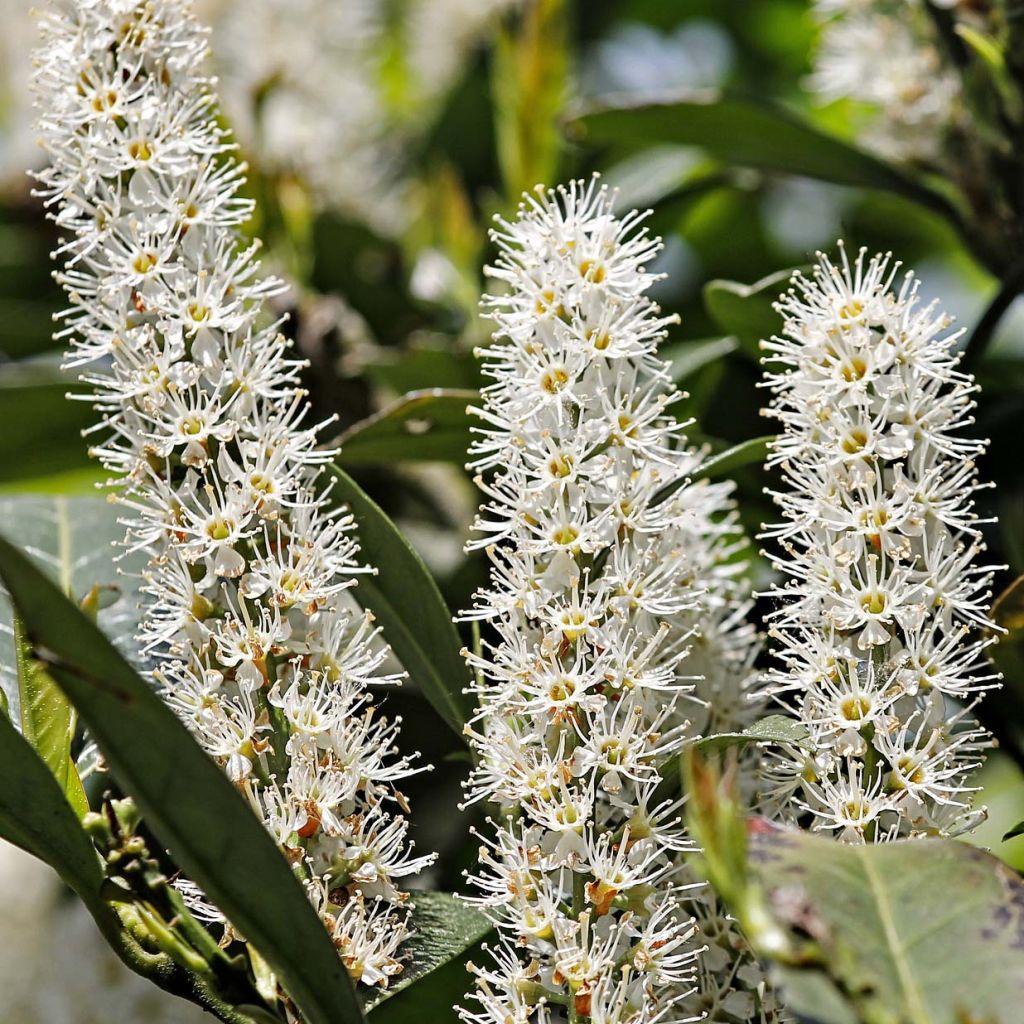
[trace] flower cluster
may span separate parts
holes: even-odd
[[[809,84],[825,103],[846,98],[873,108],[862,135],[868,146],[894,159],[927,161],[938,157],[949,129],[957,117],[960,87],[956,71],[945,65],[933,38],[926,13],[918,0],[817,0],[814,11],[824,24]]]
[[[480,707],[468,731],[478,759],[469,783],[469,800],[488,800],[501,811],[493,833],[483,839],[476,900],[498,925],[503,940],[491,966],[476,969],[475,1009],[461,1011],[468,1022],[587,1019],[597,1022],[654,1021],[696,999],[694,923],[681,907],[686,883],[678,801],[661,796],[659,766],[717,713],[701,705],[694,676],[705,672],[708,686],[723,685],[736,705],[749,685],[753,638],[732,601],[735,569],[724,566],[738,536],[728,501],[729,485],[686,481],[703,456],[688,448],[669,407],[679,396],[655,350],[669,323],[646,293],[656,276],[646,269],[661,245],[640,227],[641,215],[613,216],[613,196],[593,180],[525,197],[514,224],[501,220],[493,235],[501,256],[487,272],[500,286],[484,300],[497,327],[494,344],[482,352],[490,382],[483,392],[482,424],[472,451],[486,498],[476,525],[491,563],[491,580],[468,615],[494,630],[470,658]],[[720,980],[715,967],[700,972],[711,988]]]
[[[840,267],[821,255],[812,279],[799,276],[777,307],[785,318],[784,335],[766,343],[767,385],[776,393],[769,411],[783,426],[768,463],[780,467],[787,488],[774,496],[784,520],[766,530],[780,548],[770,556],[785,580],[771,591],[777,604],[770,617],[780,665],[767,679],[808,729],[810,754],[792,748],[769,769],[769,785],[792,816],[809,813],[815,828],[834,830],[854,841],[918,834],[955,834],[976,822],[967,775],[977,764],[987,736],[973,724],[968,709],[994,680],[983,656],[991,569],[973,564],[983,547],[972,495],[977,488],[975,460],[985,445],[961,434],[971,423],[973,381],[957,369],[957,332],[948,332],[949,318],[920,303],[913,274],[895,284],[899,263],[861,251],[851,267],[844,249]]]
[[[35,83],[42,139],[51,164],[39,177],[46,202],[62,234],[63,270],[56,275],[70,297],[63,334],[74,339],[68,365],[100,364],[85,374],[109,437],[95,452],[122,484],[130,510],[129,544],[150,552],[142,637],[164,697],[247,799],[298,871],[353,976],[373,985],[402,969],[397,950],[408,929],[398,882],[430,860],[411,856],[405,802],[394,783],[413,769],[395,751],[396,723],[378,718],[367,684],[395,681],[380,670],[387,653],[368,614],[359,613],[348,594],[359,568],[351,518],[331,505],[315,428],[304,424],[306,402],[285,337],[262,319],[262,303],[279,285],[258,275],[257,243],[243,244],[239,230],[252,206],[238,195],[243,173],[217,120],[211,84],[202,72],[207,43],[185,0],[65,0],[44,16]]]

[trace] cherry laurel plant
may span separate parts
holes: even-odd
[[[969,709],[998,679],[984,657],[993,567],[974,564],[984,547],[972,496],[978,487],[975,461],[985,444],[962,433],[972,422],[974,381],[957,369],[959,332],[949,332],[950,319],[918,299],[918,283],[910,273],[897,283],[899,265],[886,256],[850,260],[842,249],[839,267],[822,255],[811,279],[799,275],[778,306],[784,318],[784,335],[766,343],[767,385],[775,394],[769,413],[783,424],[768,464],[780,467],[786,488],[774,495],[783,517],[764,534],[779,545],[770,556],[783,580],[770,591],[777,604],[769,619],[779,663],[766,682],[810,731],[809,753],[793,748],[773,756],[765,780],[783,818],[810,816],[812,828],[831,830],[850,841],[881,840],[907,835],[958,835],[978,822],[968,777],[991,738],[973,722]]]
[[[661,247],[640,225],[642,214],[613,215],[614,196],[593,179],[525,196],[514,223],[503,220],[492,234],[501,254],[488,273],[497,286],[484,302],[497,326],[493,344],[482,350],[486,375],[480,429],[471,451],[485,497],[476,526],[491,563],[491,578],[466,617],[490,624],[495,638],[467,657],[476,674],[479,708],[467,731],[477,756],[467,796],[500,809],[481,847],[475,901],[497,925],[501,939],[489,965],[474,967],[477,985],[461,1015],[472,1024],[590,1019],[595,1024],[698,1018],[705,1009],[752,1015],[771,1000],[755,963],[741,958],[738,941],[718,907],[694,893],[681,856],[687,848],[676,798],[659,796],[660,765],[709,724],[740,726],[758,713],[749,698],[756,643],[730,557],[742,546],[725,483],[686,482],[704,456],[688,446],[669,406],[680,397],[655,349],[671,322],[645,293],[658,276],[645,269]],[[712,948],[705,951],[687,907],[694,906]]]
[[[217,120],[212,84],[202,73],[208,45],[185,0],[67,0],[44,13],[35,80],[40,132],[50,165],[39,176],[41,193],[62,234],[60,280],[70,301],[61,335],[72,339],[69,367],[100,366],[84,374],[108,437],[94,452],[120,483],[130,515],[127,543],[152,555],[144,586],[143,646],[159,663],[152,673],[164,698],[233,781],[295,867],[352,976],[380,986],[401,970],[400,945],[408,933],[408,913],[399,882],[432,859],[411,855],[405,801],[395,783],[414,769],[394,751],[397,723],[378,718],[367,685],[398,681],[381,669],[387,653],[369,614],[359,612],[347,594],[360,570],[351,517],[331,507],[322,468],[331,454],[316,450],[317,428],[305,425],[306,402],[287,340],[263,314],[264,300],[281,286],[258,275],[258,243],[244,244],[239,231],[252,206],[238,195],[244,172]],[[200,909],[202,897],[184,886]]]

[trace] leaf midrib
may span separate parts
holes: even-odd
[[[865,856],[865,848],[856,847],[855,854],[862,865],[883,931],[887,945],[891,951],[901,989],[903,990],[908,1010],[917,1024],[931,1024],[923,993],[915,980],[906,958],[905,950],[892,916],[883,881],[873,865],[869,856]]]

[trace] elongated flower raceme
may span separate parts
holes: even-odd
[[[985,443],[963,435],[972,423],[974,382],[957,369],[957,332],[949,332],[950,319],[920,302],[912,273],[897,281],[899,266],[888,256],[858,256],[851,267],[844,249],[839,267],[822,255],[811,279],[798,276],[778,307],[785,319],[783,336],[765,343],[766,385],[776,393],[769,412],[783,423],[768,464],[779,467],[786,487],[774,496],[783,518],[765,533],[779,545],[771,557],[785,580],[771,592],[777,603],[771,619],[779,666],[768,681],[810,731],[811,754],[793,750],[774,763],[769,784],[795,815],[808,813],[814,826],[856,841],[912,834],[956,834],[977,821],[968,774],[978,764],[988,736],[973,724],[968,710],[995,680],[983,658],[991,568],[974,564],[983,547],[975,505],[976,461]]]
[[[216,120],[211,84],[202,74],[207,43],[185,0],[94,0],[59,4],[41,18],[44,37],[35,80],[42,138],[51,166],[40,175],[41,191],[61,232],[64,270],[57,275],[71,299],[63,334],[74,340],[69,365],[100,364],[85,375],[110,438],[95,452],[122,484],[131,516],[128,542],[151,552],[143,630],[145,648],[160,659],[154,674],[167,701],[225,770],[296,867],[352,975],[381,985],[401,968],[397,950],[408,929],[399,882],[430,859],[411,856],[404,799],[394,784],[412,769],[394,750],[397,725],[378,718],[366,684],[395,681],[380,671],[386,653],[369,616],[354,610],[347,593],[359,568],[350,517],[330,507],[316,428],[304,425],[305,397],[297,382],[299,367],[277,325],[261,321],[262,303],[279,285],[257,275],[256,244],[243,244],[238,229],[252,209],[238,194],[243,172]]]
[[[694,695],[690,647],[733,661],[733,689],[749,674],[751,634],[725,605],[735,581],[722,563],[736,540],[726,484],[690,483],[665,496],[663,486],[685,478],[702,456],[684,446],[681,427],[668,412],[677,394],[655,349],[669,322],[645,294],[656,277],[645,269],[661,245],[640,228],[641,215],[612,216],[612,195],[592,181],[525,197],[514,224],[501,220],[493,235],[501,255],[488,274],[500,285],[484,302],[497,326],[494,344],[482,352],[491,382],[483,391],[482,428],[472,450],[486,499],[476,525],[491,562],[491,579],[467,617],[485,621],[495,636],[468,658],[477,675],[479,709],[468,731],[478,759],[469,784],[469,800],[487,800],[500,809],[500,819],[483,841],[476,900],[498,925],[502,941],[491,965],[478,968],[474,1004],[462,1017],[473,1022],[588,1020],[603,1023],[684,1019],[684,1000],[696,997],[694,924],[680,902],[686,884],[679,854],[685,847],[676,800],[658,796],[659,767],[693,732],[686,709],[702,724],[710,717]]]

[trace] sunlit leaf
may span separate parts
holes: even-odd
[[[760,359],[759,341],[770,338],[779,332],[782,326],[782,318],[773,305],[786,289],[794,271],[784,270],[772,274],[750,285],[720,279],[712,280],[703,287],[704,306],[718,326],[739,338],[745,351],[754,358]]]
[[[117,564],[114,559],[121,553],[113,546],[124,536],[124,527],[117,522],[119,508],[98,497],[71,497],[36,495],[0,496],[0,523],[5,534],[14,539],[73,600],[81,602],[95,587],[106,599],[97,613],[97,621],[104,631],[125,654],[131,652],[139,615],[137,574],[145,564],[145,555],[124,556]],[[20,717],[12,612],[7,598],[0,587],[0,687],[10,699],[15,717]]]
[[[331,493],[334,501],[348,505],[356,521],[362,557],[377,570],[376,575],[362,575],[352,593],[362,605],[372,611],[399,660],[432,706],[460,737],[471,709],[463,688],[468,685],[468,670],[460,652],[462,645],[443,597],[424,562],[379,506],[341,468],[333,467],[334,485]]]

